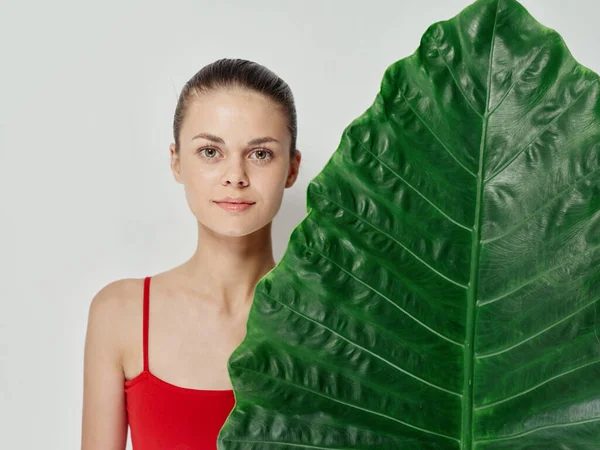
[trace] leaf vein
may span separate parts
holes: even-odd
[[[597,245],[592,247],[588,250],[582,253],[577,254],[572,257],[565,260],[560,264],[536,275],[536,276],[528,280],[524,283],[516,287],[511,290],[504,293],[497,297],[491,299],[481,300],[477,302],[478,306],[484,306],[495,302],[500,300],[505,297],[519,290],[528,285],[541,278],[547,274],[564,266],[578,260],[587,255],[599,249],[600,245]]]
[[[492,238],[480,241],[480,243],[484,245],[497,240],[504,237],[509,234],[513,231],[519,228],[526,223],[531,219],[536,216],[539,212],[544,210],[549,204],[553,202],[576,185],[592,176],[592,175],[600,170],[600,166],[593,170],[588,174],[578,179],[574,182],[566,186],[563,190],[559,191],[556,195],[547,201],[541,206],[522,222],[512,227],[506,231]]]
[[[314,249],[303,244],[302,245],[307,249],[316,253],[325,259],[326,259],[360,283],[376,294],[383,298],[410,318],[417,323],[429,331],[443,339],[462,348],[465,346],[461,343],[456,341],[438,332],[424,323],[391,300],[391,299],[380,292],[372,286],[360,279],[336,262]]]
[[[479,440],[475,442],[477,444],[483,442],[490,442],[513,439],[520,437],[542,430],[552,428],[559,428],[593,422],[600,421],[600,417],[595,418],[587,419],[584,420],[564,423],[553,424],[537,427],[524,432],[519,433],[511,435],[501,436],[496,438],[486,439]]]
[[[313,193],[313,194],[333,203],[340,207],[343,210],[354,216],[364,223],[368,225],[400,246],[405,250],[418,261],[442,278],[464,289],[467,289],[467,286],[445,275],[426,262],[400,242],[391,236],[381,229],[377,227],[361,217],[357,214],[333,200],[327,197],[322,194]]]
[[[244,367],[238,367],[238,370],[254,372],[264,377],[267,377],[295,387],[325,398],[332,401],[382,417],[396,422],[416,430],[429,434],[435,435],[458,442],[458,439],[430,430],[405,422],[385,414],[343,401],[292,382],[285,379]]]
[[[400,94],[418,119],[422,122],[429,131],[436,139],[453,159],[460,165],[463,169],[474,177],[477,176],[461,162],[458,159],[442,141],[429,126],[425,121],[416,111],[404,94],[404,93],[399,90]]]
[[[437,49],[439,53],[444,64],[448,70],[456,85],[463,97],[467,102],[473,111],[483,120],[484,117],[475,107],[467,96],[462,87],[457,80],[455,75],[449,66],[445,58],[445,56],[442,52],[438,43]]]
[[[318,325],[319,326],[328,330],[328,331],[356,347],[372,355],[397,370],[409,376],[422,383],[439,390],[461,398],[461,394],[442,387],[428,381],[398,366],[374,352],[362,346],[330,328],[324,324],[309,317],[303,314],[286,304],[267,294],[263,290],[261,293],[284,306],[299,316]]]
[[[600,296],[587,304],[549,326],[529,337],[515,344],[500,350],[485,354],[477,354],[475,359],[482,359],[499,355],[509,351],[539,336],[556,326],[574,316],[593,305],[600,299]]]
[[[472,232],[472,228],[465,225],[459,222],[451,217],[438,206],[430,200],[422,193],[402,177],[365,146],[361,141],[348,133],[346,134],[353,139],[361,148],[370,154],[376,159],[394,175],[404,183],[421,197],[434,208],[450,221],[458,226],[471,232]]]
[[[551,377],[544,381],[537,384],[532,387],[513,395],[497,401],[490,403],[481,405],[474,408],[476,410],[481,410],[489,408],[496,405],[501,404],[519,397],[536,389],[552,381],[592,365],[596,364],[600,362],[600,360],[596,360],[582,365],[561,373],[552,377]]]
[[[492,179],[505,170],[512,162],[516,160],[518,156],[526,150],[550,128],[550,126],[566,113],[572,106],[576,104],[579,99],[595,84],[598,82],[590,82],[588,86],[560,113],[532,140],[530,142],[517,152],[502,166],[495,172],[486,179],[485,178],[484,183],[488,183]]]
[[[545,47],[553,38],[553,36],[549,36],[551,37],[545,41],[540,47],[540,48],[531,59],[527,64],[519,73],[515,78],[515,81],[514,81],[500,100],[496,107],[491,111],[489,113],[490,116],[501,106],[505,99],[513,89],[515,85],[522,81],[521,77],[526,70],[529,69],[537,57],[542,51]]]
[[[313,449],[328,450],[356,450],[356,447],[325,447],[317,446],[306,444],[300,444],[278,441],[252,440],[241,440],[225,438],[221,441],[244,443],[256,443],[270,445],[283,445],[293,447],[309,448]]]

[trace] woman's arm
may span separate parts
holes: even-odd
[[[127,429],[127,417],[125,408],[124,385],[124,376],[121,363],[122,347],[120,328],[120,296],[124,290],[120,288],[121,283],[117,281],[107,285],[97,293],[90,304],[84,352],[84,376],[81,450],[122,450],[126,449]]]

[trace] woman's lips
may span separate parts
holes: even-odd
[[[228,211],[238,212],[243,211],[247,209],[252,206],[253,206],[253,204],[243,203],[234,203],[220,202],[216,202],[218,206]]]

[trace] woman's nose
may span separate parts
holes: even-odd
[[[246,171],[244,159],[240,158],[232,158],[226,165],[225,171],[222,178],[222,184],[248,185],[249,181]]]

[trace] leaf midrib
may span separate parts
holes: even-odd
[[[494,43],[495,39],[500,0],[497,0],[495,15],[490,46],[485,112],[482,127],[478,166],[476,206],[472,238],[471,267],[467,293],[467,313],[466,334],[464,354],[464,368],[461,431],[461,450],[471,450],[473,446],[473,393],[474,361],[475,355],[474,346],[476,315],[477,311],[476,307],[479,267],[482,201],[484,184],[483,165],[488,124],[490,115],[489,110]]]

